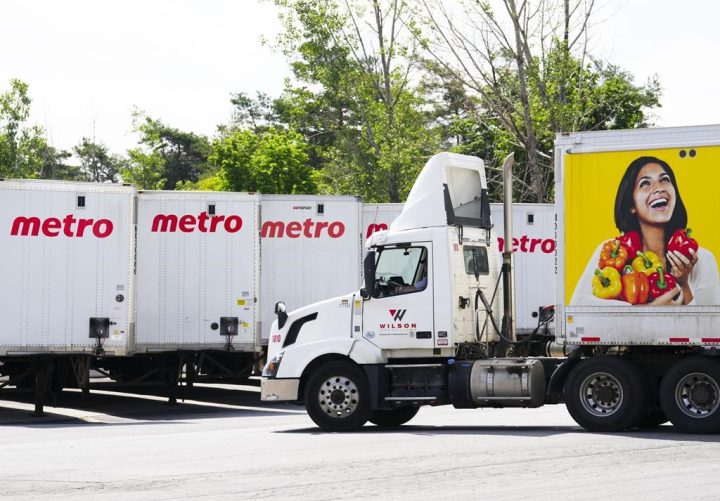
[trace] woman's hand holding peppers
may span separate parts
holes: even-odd
[[[628,259],[628,250],[621,243],[621,241],[617,239],[606,241],[601,251],[599,262],[599,268],[603,269],[607,267],[611,267],[619,271],[623,269]]]
[[[669,253],[675,251],[689,258],[692,257],[691,252],[696,253],[699,247],[697,241],[690,237],[692,230],[689,228],[685,229],[679,229],[674,232],[668,242],[667,249]]]
[[[667,259],[671,266],[671,274],[676,280],[683,292],[684,298],[684,304],[688,304],[694,297],[689,285],[689,276],[695,265],[698,261],[698,256],[694,250],[690,249],[689,252],[690,256],[688,257],[676,250],[670,251],[666,254]]]
[[[662,266],[658,266],[655,273],[649,276],[650,286],[650,290],[649,297],[653,300],[653,304],[659,305],[663,304],[682,304],[682,298],[675,279],[672,275],[665,273]],[[680,299],[674,299],[674,295],[679,295]],[[665,299],[670,299],[670,302],[664,302]],[[669,298],[665,297],[669,295],[671,296]],[[679,303],[675,302],[679,300]]]

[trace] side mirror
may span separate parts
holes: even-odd
[[[365,287],[361,290],[361,294],[364,299],[371,299],[374,295],[375,291],[376,251],[369,251],[364,259],[363,266],[364,271]]]
[[[274,311],[278,318],[278,328],[281,329],[283,328],[288,318],[288,314],[287,314],[285,305],[282,301],[278,301],[275,305]]]

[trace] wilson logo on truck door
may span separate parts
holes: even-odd
[[[37,217],[18,216],[13,221],[10,232],[10,236],[37,236],[56,237],[60,236],[71,237],[82,237],[91,235],[97,238],[105,238],[112,234],[114,227],[113,223],[108,219],[76,218],[73,214],[68,214],[62,219],[51,217],[42,220]]]

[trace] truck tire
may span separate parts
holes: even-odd
[[[326,431],[352,431],[361,428],[367,421],[370,415],[370,393],[369,386],[364,373],[359,367],[349,362],[339,361],[325,363],[314,371],[309,378],[305,387],[304,398],[305,406],[310,417],[319,427]]]
[[[720,431],[720,363],[713,359],[698,356],[680,360],[673,365],[663,378],[660,388],[660,402],[666,415],[675,427],[686,433],[714,433]]]
[[[410,421],[419,412],[419,407],[400,407],[400,408],[388,410],[375,410],[370,413],[369,420],[372,423],[380,427],[398,427]]]
[[[605,356],[583,360],[570,372],[565,388],[565,400],[567,409],[575,421],[586,430],[598,432],[613,432],[625,430],[639,425],[648,408],[648,392],[644,387],[645,377],[641,370],[630,361],[616,356]]]

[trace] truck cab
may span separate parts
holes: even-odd
[[[492,226],[484,165],[479,158],[442,152],[429,160],[413,186],[403,211],[387,230],[373,233],[366,242],[367,252],[364,262],[365,286],[359,290],[287,313],[282,302],[275,305],[278,318],[271,327],[268,355],[261,386],[261,398],[266,401],[288,401],[304,403],[312,419],[325,430],[355,430],[367,421],[382,425],[398,425],[412,418],[420,405],[453,403],[457,406],[479,407],[469,389],[473,362],[493,354],[503,339],[497,321],[502,315],[499,251],[492,243]],[[504,381],[512,388],[507,399],[500,401],[502,395],[486,394],[481,401],[489,405],[535,405],[545,387],[541,364],[530,371],[526,362],[517,361],[518,367],[511,369],[497,367],[496,381]]]

